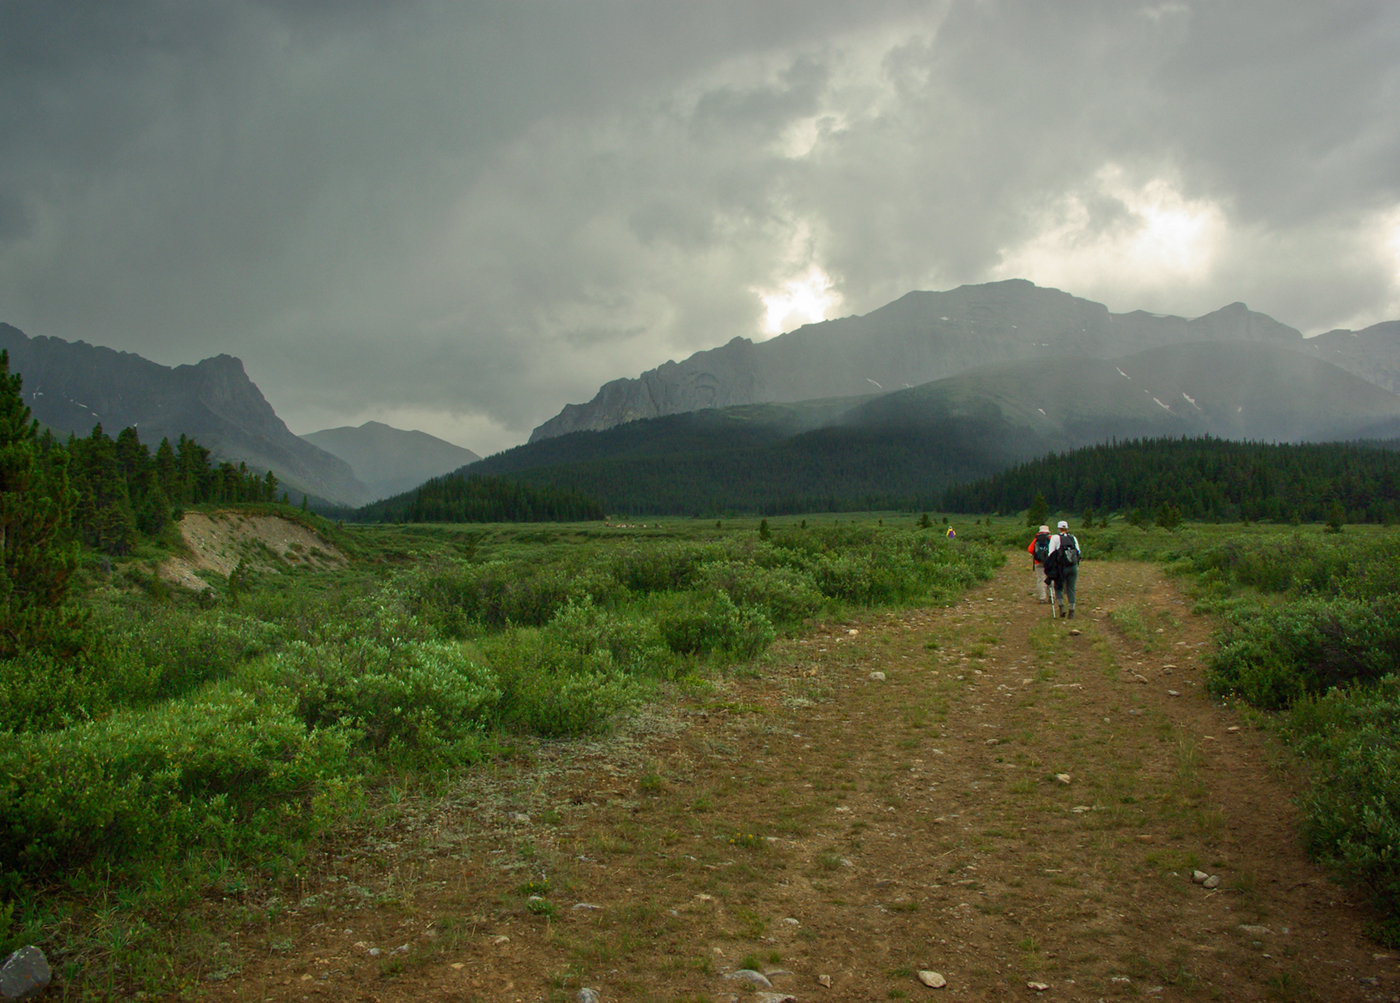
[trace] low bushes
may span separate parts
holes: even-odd
[[[1400,747],[1395,740],[1400,728],[1400,679],[1393,675],[1364,690],[1335,690],[1323,696],[1306,698],[1294,704],[1287,723],[1298,751],[1316,763],[1318,777],[1301,803],[1303,811],[1302,837],[1311,855],[1332,865],[1342,880],[1368,890],[1384,918],[1374,932],[1389,947],[1400,947],[1400,864],[1395,853],[1400,844]]]
[[[748,532],[710,539],[612,542],[588,538],[544,546],[444,547],[404,568],[400,551],[371,570],[349,569],[335,577],[265,577],[244,590],[223,589],[221,603],[108,591],[91,601],[83,642],[74,653],[31,652],[0,663],[0,885],[16,888],[37,875],[90,873],[95,865],[130,871],[183,867],[192,854],[216,857],[231,868],[258,868],[289,855],[378,780],[474,762],[506,733],[564,737],[600,732],[666,681],[759,657],[778,635],[811,617],[839,615],[843,606],[945,598],[991,571],[1001,559],[996,550],[903,531],[842,527],[774,533],[771,542]]]
[[[1208,662],[1207,682],[1212,692],[1280,712],[1283,733],[1312,769],[1312,785],[1300,800],[1303,840],[1313,858],[1332,867],[1341,881],[1367,889],[1383,916],[1374,933],[1390,946],[1400,947],[1400,751],[1400,538],[1393,533],[1322,534],[1284,531],[1209,542],[1182,555],[1182,567],[1195,573],[1212,606],[1226,613],[1218,648]]]
[[[308,729],[287,701],[266,701],[227,684],[217,684],[195,698],[43,733],[0,735],[0,870],[31,874],[73,869],[96,857],[121,866],[152,856],[179,855],[204,845],[240,856],[260,856],[317,830],[357,790],[349,755],[352,736],[343,726]]]
[[[1250,606],[1233,612],[1208,667],[1208,686],[1217,695],[1236,695],[1256,706],[1271,709],[1285,709],[1301,697],[1322,694],[1335,687],[1374,682],[1400,670],[1400,597],[1388,596],[1369,601],[1307,597],[1275,606]]]

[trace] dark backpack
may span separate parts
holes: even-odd
[[[1035,539],[1033,555],[1035,561],[1044,564],[1048,553],[1050,534],[1046,533],[1038,533]]]
[[[1056,553],[1062,553],[1061,564],[1066,569],[1076,567],[1080,560],[1080,554],[1076,539],[1072,534],[1065,533],[1060,535],[1060,545]]]

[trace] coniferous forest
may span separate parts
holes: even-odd
[[[347,515],[355,521],[414,523],[432,522],[453,523],[574,521],[602,520],[605,511],[598,501],[572,489],[525,484],[506,478],[450,474],[430,480],[414,490],[370,505]]]
[[[1319,522],[1339,518],[1352,523],[1390,523],[1400,516],[1400,452],[1379,443],[1274,444],[1237,442],[1210,438],[1134,440],[1085,448],[1024,463],[985,479],[946,490],[942,507],[955,512],[1011,512],[1023,510],[1038,493],[1052,510],[1079,512],[1126,511],[1145,518],[1169,508],[1184,520],[1211,521]]]

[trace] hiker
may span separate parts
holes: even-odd
[[[1054,586],[1052,616],[1073,618],[1075,605],[1077,576],[1081,554],[1077,540],[1068,530],[1068,523],[1062,519],[1057,525],[1059,532],[1050,539],[1048,551],[1044,564],[1046,581]],[[1066,600],[1069,609],[1066,613]]]
[[[956,533],[952,526],[949,526],[945,534],[945,538],[951,539],[955,538],[957,534]]]
[[[1049,550],[1051,535],[1048,525],[1041,525],[1035,536],[1028,546],[1027,551],[1031,554],[1033,563],[1033,574],[1036,584],[1039,603],[1043,604],[1047,602],[1047,583],[1044,570],[1044,562]]]

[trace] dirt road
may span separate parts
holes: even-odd
[[[594,987],[604,1000],[853,1000],[912,999],[1394,1000],[1400,991],[1400,958],[1365,938],[1366,909],[1303,859],[1293,830],[1295,779],[1248,717],[1210,704],[1202,694],[1200,660],[1210,628],[1151,565],[1088,562],[1081,573],[1079,617],[1055,622],[1031,596],[1023,555],[953,606],[818,626],[804,639],[780,643],[757,674],[694,689],[604,742],[536,746],[533,758],[478,771],[448,799],[410,803],[392,830],[324,859],[298,902],[271,925],[249,925],[228,947],[236,972],[210,986],[214,999],[573,1000],[580,987]],[[772,989],[725,977],[741,967],[767,972]],[[918,971],[940,972],[948,986],[926,989]],[[1215,888],[1193,882],[1194,870],[1220,878]]]

